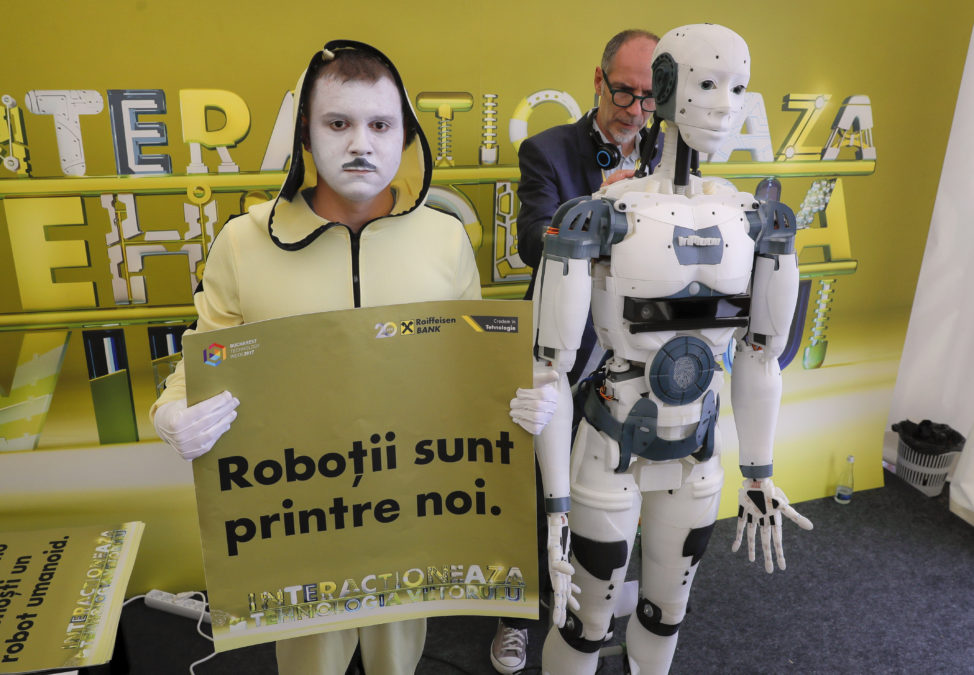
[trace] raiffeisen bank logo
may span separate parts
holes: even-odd
[[[223,345],[216,343],[212,343],[210,346],[204,349],[204,364],[216,367],[226,360],[226,349]]]
[[[443,328],[457,323],[457,318],[446,316],[429,316],[420,318],[405,319],[391,322],[376,323],[374,327],[376,338],[384,338],[398,336],[410,336],[423,334],[440,333]]]

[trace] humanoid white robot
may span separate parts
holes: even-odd
[[[543,649],[543,672],[549,675],[593,674],[623,585],[638,523],[642,523],[641,597],[627,628],[628,659],[633,673],[664,673],[669,669],[693,578],[715,523],[723,479],[717,418],[723,374],[719,359],[736,337],[731,391],[743,477],[735,552],[747,530],[749,558],[754,561],[756,531],[760,530],[766,571],[773,572],[772,539],[780,569],[785,567],[781,538],[782,515],[810,530],[811,522],[799,515],[772,481],[772,444],[781,395],[781,378],[777,358],[785,346],[796,300],[798,275],[794,245],[795,223],[791,209],[775,201],[759,201],[722,180],[701,178],[693,174],[697,153],[713,153],[735,128],[751,69],[745,40],[726,27],[704,24],[677,28],[663,37],[655,50],[653,86],[657,104],[653,135],[666,120],[663,156],[654,174],[613,183],[589,198],[576,199],[561,206],[548,233],[534,298],[536,324],[536,382],[553,382],[557,403],[552,418],[536,438],[549,522],[549,565],[555,591],[554,624]],[[570,458],[572,399],[567,380],[590,308],[599,340],[610,355],[589,393]]]

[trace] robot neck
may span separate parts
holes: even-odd
[[[663,145],[661,160],[653,175],[672,181],[675,194],[684,194],[689,181],[689,175],[696,167],[691,165],[696,163],[696,154],[684,141],[676,124],[672,122],[667,122]]]

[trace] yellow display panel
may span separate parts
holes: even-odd
[[[377,45],[398,64],[438,165],[433,174],[445,208],[464,222],[476,252],[485,298],[521,298],[530,272],[517,255],[517,145],[525,137],[579,117],[594,104],[592,78],[606,40],[620,30],[639,26],[660,34],[682,24],[709,20],[732,27],[748,41],[753,61],[749,108],[737,146],[702,167],[704,174],[726,177],[748,192],[765,176],[781,179],[784,199],[809,225],[798,234],[802,275],[810,294],[795,358],[785,370],[785,393],[776,466],[787,494],[798,500],[829,494],[847,453],[857,454],[857,490],[877,486],[885,414],[878,414],[891,392],[974,15],[974,4],[937,0],[918,6],[836,0],[776,6],[708,0],[656,6],[636,13],[631,3],[609,0],[597,8],[578,0],[557,4],[502,0],[490,3],[378,2],[371,11],[324,2],[283,11],[264,2],[66,3],[41,0],[4,7],[5,47],[17,60],[0,78],[0,396],[20,396],[17,374],[24,364],[65,344],[60,375],[52,382],[46,415],[1,433],[8,440],[40,432],[29,448],[7,446],[0,463],[16,455],[35,454],[66,448],[78,454],[77,465],[59,459],[58,469],[69,473],[105,457],[122,444],[100,445],[83,339],[85,332],[120,325],[127,353],[131,405],[141,443],[126,447],[138,454],[155,439],[147,411],[173,355],[157,351],[149,332],[194,321],[190,292],[202,273],[208,248],[225,220],[274,195],[289,161],[294,83],[313,51],[334,37],[349,37]],[[158,485],[150,491],[162,514],[168,497],[181,504],[180,518],[192,509],[184,479],[173,479],[172,495]],[[123,509],[116,487],[57,501],[62,511],[89,500]],[[725,415],[728,476],[737,475],[732,410]],[[907,98],[916,88],[903,83],[922,83],[923,103],[919,116]],[[38,518],[56,517],[46,509],[41,487],[32,507]],[[163,583],[166,570],[137,571],[137,577]],[[144,469],[131,468],[118,485],[136,484]],[[906,54],[895,66],[875,54]],[[917,50],[918,36],[937,36],[930,46]],[[884,30],[863,32],[882,15]]]

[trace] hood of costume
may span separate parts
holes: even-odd
[[[389,70],[403,102],[403,132],[411,128],[417,131],[404,147],[399,168],[390,185],[395,199],[393,208],[387,217],[406,214],[421,206],[425,201],[431,181],[433,162],[428,142],[422,132],[399,73],[393,64],[382,52],[367,44],[349,40],[334,40],[327,43],[321,51],[315,53],[299,78],[294,91],[293,121],[294,125],[290,167],[279,193],[273,202],[268,217],[268,232],[275,244],[285,250],[296,250],[307,246],[332,224],[317,216],[304,202],[304,192],[315,187],[319,177],[312,152],[305,148],[300,117],[306,112],[318,71],[327,61],[325,54],[343,49],[361,50],[376,56]]]

